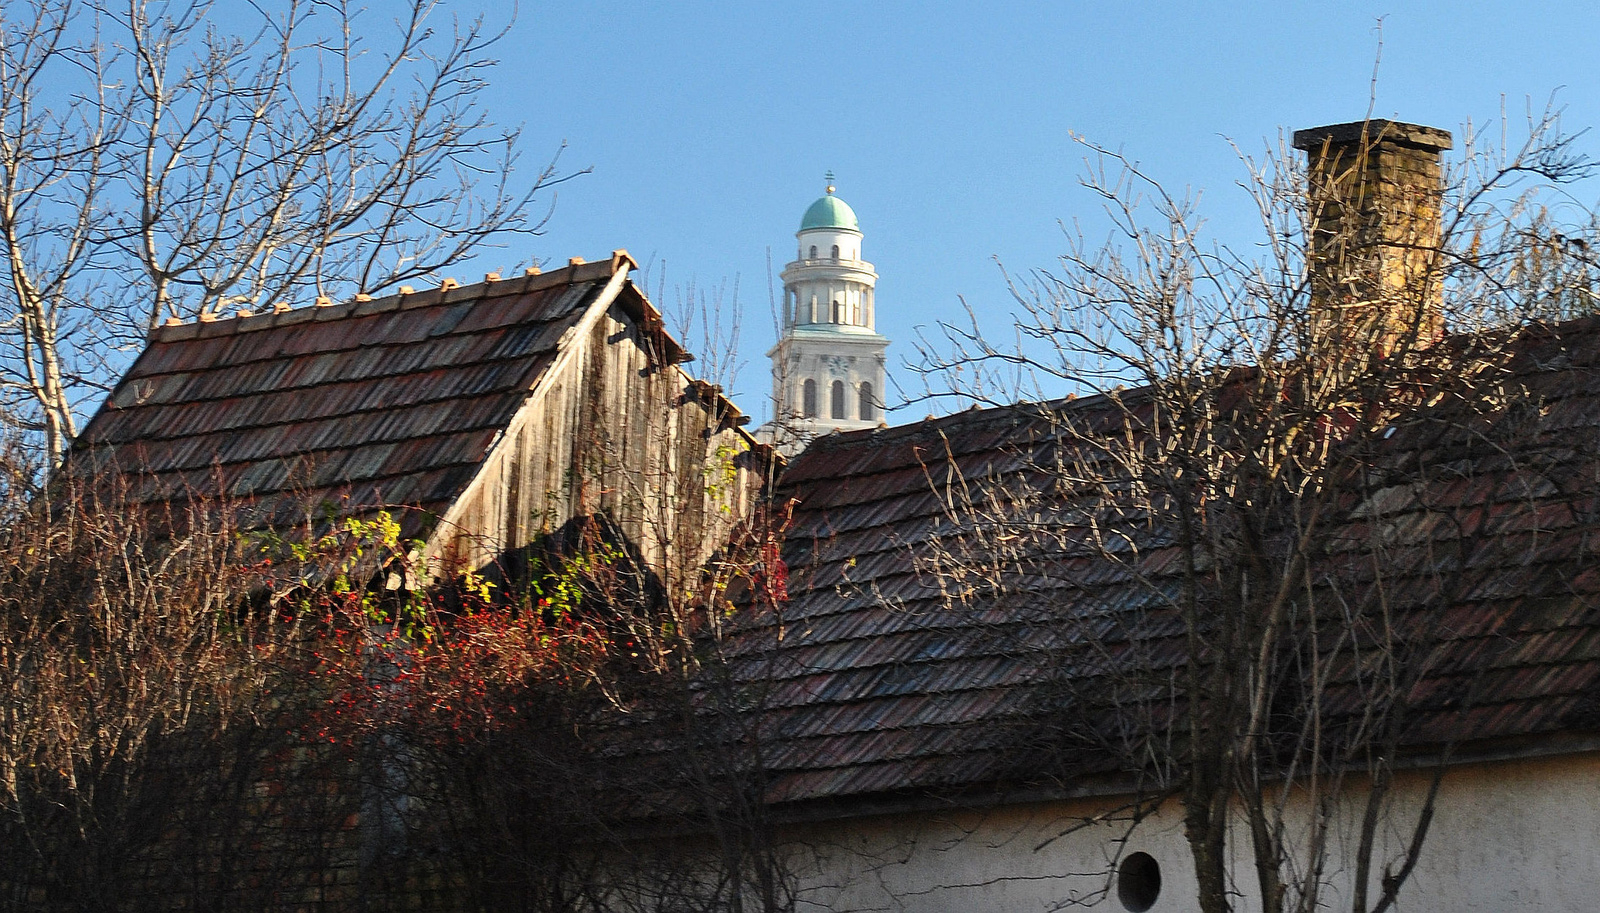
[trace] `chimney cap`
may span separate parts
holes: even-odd
[[[1433,152],[1454,148],[1450,131],[1426,126],[1382,119],[1372,119],[1341,124],[1315,127],[1297,131],[1292,135],[1293,148],[1310,152],[1320,149],[1325,142],[1335,147],[1352,145],[1361,142],[1364,135],[1367,141],[1375,145],[1379,143],[1393,143]]]

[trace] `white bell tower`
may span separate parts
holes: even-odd
[[[862,256],[862,233],[853,209],[836,196],[831,171],[825,193],[806,210],[796,236],[799,242],[797,257],[781,274],[784,287],[782,330],[778,343],[767,353],[772,361],[774,420],[757,432],[788,455],[798,451],[813,437],[831,432],[877,427],[883,419],[886,350],[889,340],[875,332],[875,270]]]

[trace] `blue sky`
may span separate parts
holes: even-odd
[[[1600,6],[1584,3],[1363,2],[1097,3],[534,3],[523,0],[485,102],[498,122],[522,125],[530,168],[566,141],[563,165],[594,170],[561,188],[546,235],[486,254],[471,272],[536,257],[557,264],[574,255],[595,259],[620,246],[651,265],[650,290],[668,309],[691,286],[744,313],[734,393],[748,413],[767,415],[767,350],[774,338],[768,291],[768,251],[776,272],[791,257],[798,220],[831,169],[865,229],[864,255],[878,266],[878,329],[892,339],[890,369],[908,389],[918,387],[905,366],[917,327],[959,317],[962,298],[1004,336],[1012,306],[996,260],[1015,273],[1050,267],[1064,247],[1059,222],[1095,221],[1098,205],[1077,183],[1085,157],[1073,134],[1122,150],[1171,187],[1200,190],[1213,232],[1224,240],[1249,243],[1247,201],[1235,185],[1244,173],[1227,139],[1257,153],[1284,131],[1363,117],[1384,24],[1374,115],[1460,130],[1543,105],[1555,93],[1569,131],[1600,123]],[[445,10],[505,19],[508,4],[459,1]],[[892,421],[915,420],[933,408],[923,402],[893,413]],[[1581,141],[1595,155],[1600,136]]]

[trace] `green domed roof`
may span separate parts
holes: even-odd
[[[829,193],[815,201],[805,212],[799,231],[812,229],[845,229],[859,231],[859,225],[856,215],[848,204]]]

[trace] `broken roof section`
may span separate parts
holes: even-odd
[[[575,258],[563,269],[458,287],[447,281],[440,288],[335,304],[157,328],[146,348],[78,439],[68,462],[76,472],[118,472],[131,482],[133,498],[147,503],[221,494],[242,501],[250,527],[286,527],[306,521],[308,508],[344,518],[396,507],[404,538],[426,537],[452,510],[503,442],[528,403],[544,394],[571,355],[610,312],[630,325],[630,339],[649,349],[646,359],[668,368],[689,358],[663,330],[657,311],[626,279],[635,262],[621,250],[605,262],[587,263]],[[727,426],[738,411],[719,395],[713,407]]]

